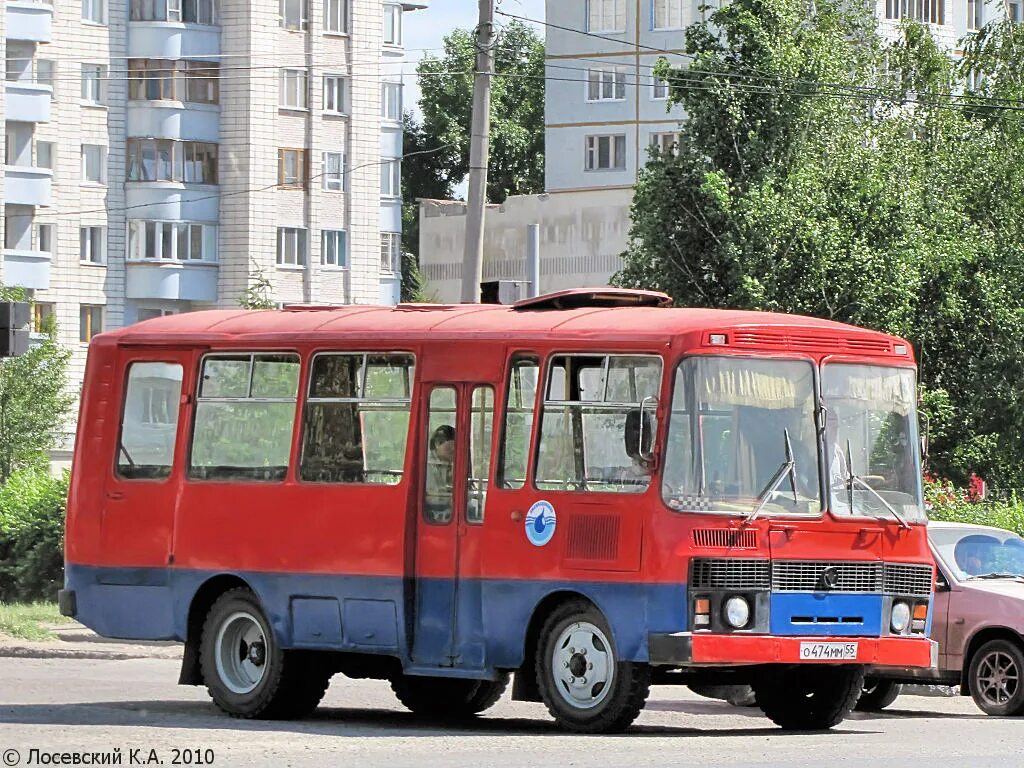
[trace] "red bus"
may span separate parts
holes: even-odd
[[[929,639],[933,569],[925,538],[914,357],[908,342],[867,330],[809,318],[750,312],[670,308],[664,294],[606,289],[553,294],[512,305],[298,308],[261,312],[216,310],[153,319],[95,337],[89,351],[69,497],[62,609],[104,636],[184,642],[180,684],[205,684],[219,708],[240,717],[299,717],[317,707],[332,674],[389,680],[400,701],[414,711],[455,717],[479,713],[498,700],[513,673],[513,698],[543,702],[562,727],[583,732],[623,730],[639,715],[652,684],[751,683],[763,712],[783,728],[827,728],[842,720],[859,695],[865,665],[934,666],[934,645]]]

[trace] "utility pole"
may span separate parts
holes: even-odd
[[[479,22],[476,32],[476,62],[472,118],[465,247],[462,278],[462,303],[479,303],[483,268],[484,223],[489,155],[491,83],[494,70],[494,0],[479,0]]]

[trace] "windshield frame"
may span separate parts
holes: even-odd
[[[837,513],[833,507],[828,464],[829,448],[826,437],[826,426],[828,419],[832,418],[832,409],[823,394],[823,386],[827,365],[859,366],[898,371],[910,371],[914,378],[914,398],[912,408],[912,416],[909,420],[914,436],[908,443],[916,463],[916,489],[918,504],[917,511],[910,515],[902,514],[909,525],[927,525],[928,520],[923,491],[923,458],[920,437],[920,413],[918,409],[919,371],[916,364],[908,364],[904,361],[882,361],[847,355],[825,355],[819,362],[819,387],[818,392],[819,414],[824,415],[819,427],[820,459],[824,502],[831,515],[838,520],[848,520],[889,522],[899,525],[899,521],[890,512],[882,512],[876,515],[855,512],[851,510],[849,514]]]
[[[706,351],[690,351],[677,357],[670,366],[666,365],[668,380],[665,384],[665,424],[659,428],[660,457],[658,471],[659,497],[663,506],[674,514],[688,515],[714,515],[743,521],[757,506],[753,502],[747,513],[731,510],[706,509],[702,510],[673,508],[667,501],[664,490],[664,475],[668,467],[668,447],[671,436],[677,378],[684,363],[691,359],[755,360],[760,361],[793,362],[807,364],[812,368],[813,414],[818,480],[817,496],[818,504],[816,511],[807,513],[774,511],[766,508],[761,510],[758,518],[813,520],[822,519],[828,509],[827,500],[827,481],[822,472],[824,460],[823,437],[823,425],[821,421],[821,373],[818,358],[813,355],[781,350],[754,354],[748,352],[734,353],[724,348]],[[780,447],[779,457],[781,463],[785,456]],[[789,486],[784,482],[779,490]]]

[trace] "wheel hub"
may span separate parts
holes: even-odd
[[[240,610],[228,616],[221,622],[216,635],[214,654],[218,678],[225,687],[234,694],[243,695],[253,692],[261,683],[267,670],[267,640],[262,624],[251,612]]]
[[[266,654],[264,642],[256,642],[249,646],[248,651],[248,658],[255,666],[262,666],[265,662]]]
[[[611,690],[615,669],[615,663],[609,640],[600,628],[589,622],[578,622],[569,625],[558,635],[551,658],[552,671],[560,697],[572,707],[578,709],[591,709],[603,702]]]

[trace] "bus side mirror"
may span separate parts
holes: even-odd
[[[922,466],[926,463],[928,458],[929,446],[930,420],[929,416],[923,412],[919,412],[919,431],[921,447]]]
[[[653,446],[655,431],[655,423],[653,411],[649,409],[649,402],[657,403],[655,398],[645,398],[640,407],[627,411],[624,434],[624,445],[626,453],[631,459],[649,462],[653,460]]]

